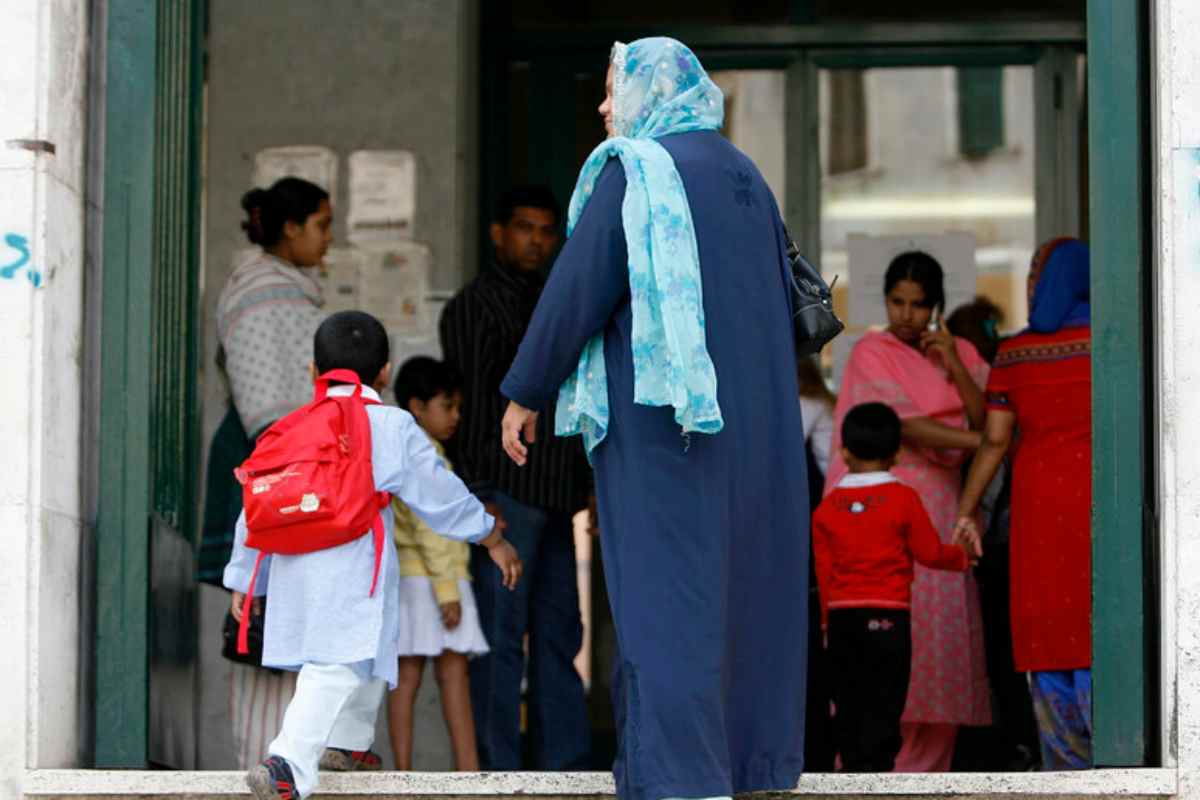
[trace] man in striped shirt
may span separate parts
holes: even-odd
[[[501,421],[507,404],[498,387],[514,359],[543,287],[545,270],[560,243],[561,208],[548,188],[537,186],[516,187],[505,194],[490,230],[494,253],[479,275],[446,306],[439,325],[443,356],[465,376],[463,416],[451,452],[458,473],[478,494],[494,503],[508,524],[507,533],[526,567],[526,578],[512,593],[503,588],[499,571],[476,559],[472,567],[481,622],[492,651],[471,664],[471,692],[482,769],[489,770],[568,770],[588,767],[590,731],[583,685],[573,663],[583,641],[571,516],[587,504],[591,474],[578,437],[560,439],[553,436],[553,408],[540,416],[537,442],[525,467],[516,467],[501,447]],[[528,697],[533,764],[522,763],[520,733],[521,684],[525,673],[524,634],[529,634]]]

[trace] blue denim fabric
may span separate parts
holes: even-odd
[[[472,571],[480,621],[492,652],[471,662],[471,693],[482,769],[489,770],[575,770],[587,768],[590,752],[590,727],[583,684],[573,664],[583,642],[572,521],[570,516],[521,504],[502,492],[492,496],[508,525],[505,535],[520,554],[525,572],[517,588],[510,592],[500,583],[500,574],[483,548],[473,548]],[[523,764],[520,733],[521,682],[525,675],[524,634],[529,634],[528,693],[532,764]]]

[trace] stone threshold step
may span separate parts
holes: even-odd
[[[778,798],[831,796],[840,798],[865,797],[915,798],[984,796],[1038,800],[1071,797],[1117,796],[1124,798],[1163,798],[1177,793],[1178,779],[1176,769],[1105,769],[1070,773],[989,773],[846,775],[805,775],[794,792],[765,795]],[[475,773],[381,772],[349,774],[323,773],[317,797],[399,797],[407,800],[515,797],[570,799],[611,798],[616,794],[610,773]],[[159,798],[184,796],[198,800],[248,795],[241,772],[101,770],[26,770],[22,794],[25,798],[84,800],[88,798]]]

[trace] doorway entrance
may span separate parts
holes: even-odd
[[[771,176],[792,234],[832,275],[844,271],[853,286],[850,236],[971,229],[976,289],[998,297],[1016,328],[1024,314],[1013,286],[1027,249],[1052,234],[1077,233],[1092,240],[1095,315],[1095,716],[1098,765],[1147,765],[1158,759],[1155,508],[1149,376],[1148,305],[1146,7],[1123,0],[1008,0],[978,12],[941,0],[907,5],[899,18],[890,3],[776,2],[753,4],[693,0],[641,9],[636,2],[576,3],[570,11],[548,12],[537,2],[483,3],[478,8],[483,81],[465,72],[458,81],[479,91],[483,150],[478,177],[478,220],[483,223],[507,184],[545,182],[566,199],[580,162],[603,135],[595,112],[611,41],[664,32],[686,41],[729,91],[729,133]],[[186,738],[196,701],[186,691],[196,643],[189,635],[198,463],[197,341],[198,337],[201,62],[206,2],[112,0],[108,3],[103,308],[100,468],[105,487],[98,524],[95,718],[98,766],[142,767],[152,762],[188,767]],[[926,131],[895,119],[895,87],[919,84],[931,131],[923,169],[942,169],[941,182],[912,181],[892,161],[905,134]],[[605,651],[596,636],[593,696],[604,697]],[[599,588],[593,606],[598,631],[607,612]],[[852,296],[840,300],[853,317]]]

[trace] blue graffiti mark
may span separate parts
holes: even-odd
[[[15,277],[17,271],[29,261],[31,256],[28,246],[28,242],[26,238],[17,234],[10,233],[5,236],[5,243],[10,247],[17,250],[21,255],[19,259],[11,264],[0,269],[0,278],[11,280]]]
[[[42,276],[41,272],[28,265],[31,259],[31,251],[26,237],[15,233],[7,233],[4,238],[5,244],[19,253],[19,258],[15,261],[0,268],[0,279],[11,280],[15,278],[18,271],[22,268],[26,267],[26,276],[35,289],[42,285]]]

